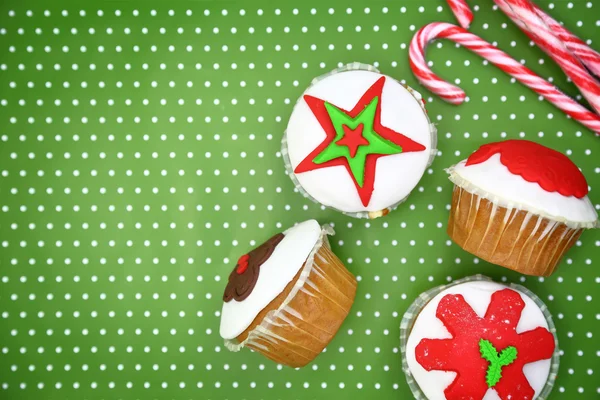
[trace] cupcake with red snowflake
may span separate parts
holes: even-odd
[[[583,174],[571,160],[563,154],[534,142],[523,140],[508,140],[482,146],[466,159],[448,169],[451,181],[455,184],[448,226],[448,234],[463,249],[489,262],[509,268],[528,275],[545,276],[551,275],[564,255],[586,229],[598,227],[598,216],[588,196],[588,185]]]
[[[559,357],[558,344],[554,325],[548,310],[540,299],[526,288],[512,284],[508,286],[496,283],[483,276],[476,276],[461,280],[449,285],[435,288],[420,295],[405,314],[401,324],[401,347],[403,358],[403,368],[416,400],[523,400],[546,399],[551,390],[558,370]]]

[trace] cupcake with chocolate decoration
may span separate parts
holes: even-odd
[[[448,235],[463,249],[489,262],[509,268],[528,275],[549,276],[555,269],[565,253],[572,247],[584,230],[598,227],[598,216],[588,196],[588,185],[584,176],[574,163],[563,154],[534,142],[523,140],[508,140],[482,146],[468,158],[449,168],[450,180],[455,184],[448,226]]]
[[[326,236],[334,233],[330,226],[320,227],[316,220],[308,220],[274,236],[250,252],[241,256],[230,275],[224,292],[221,316],[220,334],[225,340],[226,347],[232,351],[240,351],[244,346],[254,350],[274,361],[292,367],[301,367],[312,361],[327,345],[333,338],[347,315],[354,300],[357,284],[356,280],[331,250]]]
[[[484,276],[474,276],[432,289],[420,295],[406,312],[401,323],[401,345],[403,369],[415,400],[539,400],[547,398],[552,389],[559,367],[559,351],[555,327],[551,316],[543,302],[529,290],[519,285],[512,284],[508,286],[496,283]]]
[[[389,76],[384,75],[370,65],[353,63],[316,78],[298,100],[291,114],[282,143],[282,153],[288,173],[298,191],[315,202],[357,218],[375,218],[385,215],[405,200],[413,190],[433,160],[436,150],[436,128],[428,118],[423,99],[419,93]]]

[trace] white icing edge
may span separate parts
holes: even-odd
[[[515,209],[530,212],[553,221],[563,223],[573,229],[600,227],[597,214],[591,202],[587,196],[580,199],[573,196],[564,196],[558,193],[548,192],[543,189],[536,183],[526,181],[519,176],[513,174],[501,163],[499,154],[495,154],[483,163],[467,166],[464,160],[446,170],[449,174],[449,179],[457,186],[472,194],[485,198],[494,204],[504,207],[510,210]]]
[[[312,283],[308,279],[312,271],[316,266],[314,263],[314,259],[321,246],[325,246],[329,247],[327,236],[335,233],[332,227],[328,225],[324,225],[320,230],[318,239],[306,259],[302,272],[287,297],[277,309],[271,311],[264,317],[263,321],[252,330],[244,341],[239,343],[234,339],[225,339],[224,343],[227,349],[234,352],[239,351],[249,343],[252,343],[255,347],[262,348],[260,341],[266,341],[275,343],[278,341],[287,341],[286,339],[275,334],[268,328],[273,325],[278,325],[277,320],[282,320],[293,325],[289,319],[285,316],[286,313],[301,318],[300,314],[290,307],[289,304],[299,291],[304,291],[310,294],[304,287],[306,285],[311,286],[312,289],[316,289]]]
[[[336,210],[352,217],[359,218],[376,218],[384,215],[384,211],[390,211],[395,209],[409,197],[410,191],[405,197],[386,207],[382,207],[378,209],[368,209],[361,205],[357,208],[364,211],[354,211],[345,210],[330,204],[325,204],[309,194],[304,188],[296,175],[289,155],[287,135],[289,126],[283,134],[281,151],[284,162],[286,168],[286,172],[294,184],[296,190],[301,193],[304,197],[316,203]],[[429,150],[429,158],[423,172],[430,167],[437,153],[437,129],[434,123],[431,122],[425,108],[425,104],[420,93],[407,85],[401,83],[391,77],[385,75],[387,79],[394,81],[402,86],[415,98],[422,109],[429,125],[430,135],[430,145],[426,146]],[[292,111],[292,116],[302,102],[303,96],[318,82],[330,76],[341,72],[350,71],[369,71],[381,74],[379,70],[371,65],[354,62],[343,66],[313,79],[310,85],[299,98]],[[378,160],[378,162],[385,160]]]
[[[445,400],[444,390],[451,384],[457,373],[432,370],[427,372],[416,360],[415,351],[417,345],[424,338],[436,339],[451,338],[451,336],[443,324],[436,316],[437,305],[446,294],[462,294],[466,301],[480,317],[483,317],[491,301],[491,295],[496,291],[508,288],[519,293],[525,304],[521,317],[517,326],[517,333],[528,331],[540,326],[548,329],[549,325],[541,309],[529,296],[515,288],[489,281],[470,281],[446,288],[438,294],[425,305],[416,318],[406,344],[405,356],[411,375],[429,400]],[[525,365],[523,371],[527,379],[535,392],[534,400],[539,395],[548,380],[553,359],[539,361]],[[482,400],[501,400],[494,389],[489,389]]]
[[[284,290],[288,283],[292,281],[295,276],[307,259],[320,239],[321,235],[321,228],[316,220],[308,220],[293,227],[284,232],[285,236],[275,248],[270,258],[261,265],[258,279],[250,295],[242,301],[231,300],[223,303],[221,315],[220,332],[221,337],[225,339],[233,339],[241,334],[252,322],[259,313],[263,309]]]

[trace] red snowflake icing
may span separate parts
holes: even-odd
[[[447,400],[481,400],[488,389],[486,381],[486,373],[489,363],[481,357],[479,343],[481,339],[489,340],[498,351],[512,345],[517,348],[518,354],[517,359],[511,364],[502,368],[502,378],[493,388],[502,400],[524,400],[533,399],[535,393],[523,372],[524,364],[551,358],[555,348],[554,336],[546,329],[541,327],[518,334],[516,328],[525,304],[519,293],[510,289],[503,289],[492,294],[491,301],[483,319],[479,317],[461,295],[447,295],[442,298],[436,310],[436,317],[442,321],[452,337],[451,339],[423,339],[416,348],[416,358],[419,364],[428,371],[438,370],[458,373],[456,378],[444,391]]]

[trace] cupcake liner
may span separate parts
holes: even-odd
[[[324,226],[319,239],[305,262],[288,294],[278,307],[265,313],[259,324],[249,331],[245,339],[240,344],[235,340],[225,340],[225,346],[232,351],[238,351],[244,347],[248,347],[279,363],[293,367],[302,367],[319,355],[335,335],[348,313],[353,303],[357,285],[356,279],[345,267],[330,248],[327,236],[334,233],[330,226]]]
[[[436,287],[421,293],[409,307],[405,313],[400,324],[400,345],[402,357],[402,368],[404,372],[409,386],[414,396],[415,400],[428,400],[413,377],[409,368],[406,356],[406,351],[407,341],[417,317],[425,306],[436,296],[443,291],[449,288],[463,283],[475,281],[482,281],[495,282],[491,279],[482,275],[476,275],[457,280],[449,284]],[[546,400],[552,390],[558,372],[560,359],[558,343],[558,339],[555,326],[551,315],[548,309],[542,300],[534,293],[525,287],[514,283],[506,284],[509,288],[517,290],[531,298],[534,302],[541,310],[548,324],[548,329],[554,337],[555,343],[555,349],[551,361],[550,371],[546,382],[536,400]]]
[[[294,170],[289,159],[287,141],[287,131],[283,134],[281,152],[286,170],[286,174],[290,177],[297,191],[301,193],[306,198],[324,207],[331,208],[346,215],[356,218],[361,218],[372,219],[386,215],[396,208],[408,198],[408,196],[382,210],[377,211],[347,212],[331,207],[323,205],[304,190],[293,171]],[[431,145],[430,156],[427,165],[428,168],[432,163],[437,153],[437,128],[429,119],[421,94],[405,84],[402,84],[413,96],[420,104],[425,113],[430,126],[431,136]],[[370,65],[356,62],[354,62],[335,69],[323,75],[317,77],[312,80],[309,88],[313,85],[321,80],[338,73],[347,71],[358,70],[370,71],[380,73],[378,69]]]
[[[459,186],[455,186],[448,226],[448,234],[461,248],[487,261],[528,275],[547,276],[552,274],[565,253],[576,241],[582,233],[582,228],[574,229],[564,224],[524,210],[502,207],[477,194],[472,193]]]

